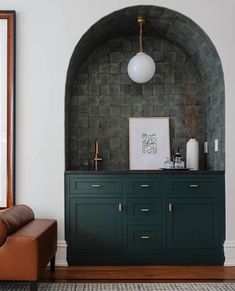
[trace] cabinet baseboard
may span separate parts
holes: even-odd
[[[224,244],[225,259],[225,263],[223,264],[226,266],[235,266],[235,240],[226,240]]]
[[[67,257],[67,244],[65,240],[59,240],[57,241],[57,245],[56,262],[56,266],[68,266]]]

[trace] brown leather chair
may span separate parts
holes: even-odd
[[[0,211],[0,280],[9,281],[15,280],[16,281],[30,281],[30,290],[37,290],[37,282],[39,279],[41,274],[49,262],[51,263],[51,271],[54,271],[55,267],[55,255],[57,248],[57,221],[50,219],[35,219],[32,209],[25,205],[19,205]]]

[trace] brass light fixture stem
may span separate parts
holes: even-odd
[[[139,52],[143,52],[143,43],[142,39],[143,29],[143,24],[145,23],[145,19],[143,17],[139,17],[137,18],[137,22],[139,25],[140,30],[139,28],[140,32],[139,33]]]

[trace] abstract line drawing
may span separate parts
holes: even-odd
[[[147,154],[157,154],[157,136],[154,132],[153,134],[142,133],[142,153]]]
[[[169,117],[129,117],[129,166],[130,170],[154,170],[162,168],[166,158],[171,156],[170,151],[170,128]]]

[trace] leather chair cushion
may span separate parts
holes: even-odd
[[[4,221],[0,218],[0,247],[3,245],[7,237],[7,227]]]
[[[3,245],[9,235],[13,233],[26,224],[34,219],[34,214],[31,208],[25,205],[17,205],[10,208],[4,210],[0,212],[0,247]]]

